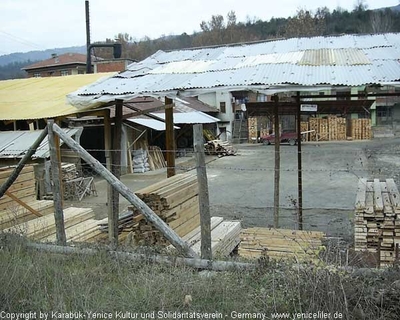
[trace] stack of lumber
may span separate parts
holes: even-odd
[[[165,222],[180,236],[187,234],[199,226],[200,222],[198,192],[197,176],[191,173],[184,173],[165,179],[146,188],[140,190],[135,194],[143,201]],[[128,211],[119,216],[119,227],[120,235],[119,239],[123,241],[129,233],[133,233],[134,239],[134,243],[140,245],[152,245],[165,246],[169,244],[168,242],[156,228],[146,220],[144,216],[134,207],[130,207]],[[106,232],[108,228],[108,220],[105,219],[100,222],[101,229]]]
[[[400,243],[400,195],[396,185],[393,179],[388,179],[381,181],[378,179],[369,180],[365,179],[360,179],[358,183],[358,188],[355,206],[355,250],[362,251],[379,252],[381,265],[393,264],[396,258],[396,248]]]
[[[249,117],[248,120],[248,126],[249,138],[249,142],[252,142],[257,141],[258,136],[257,123],[257,118],[255,117]]]
[[[235,155],[236,151],[233,147],[228,141],[216,140],[211,140],[206,143],[204,147],[205,147],[205,150],[206,154],[211,155],[217,155],[221,157],[224,156],[231,155]]]
[[[309,131],[309,123],[305,121],[302,121],[300,124],[300,131],[303,132]],[[305,133],[303,137],[304,139],[302,140],[306,141],[309,141],[310,137],[310,133]]]
[[[310,135],[309,141],[329,141],[346,140],[346,118],[339,117],[330,115],[326,118],[317,118],[309,117],[309,130],[315,130]]]
[[[256,228],[243,229],[240,235],[239,255],[246,258],[254,258],[267,257],[275,259],[295,259],[299,261],[314,261],[318,260],[318,254],[323,249],[322,242],[324,236],[324,232],[308,231],[304,231],[284,229],[265,228],[255,227]]]
[[[341,140],[346,140],[346,118],[339,117],[335,116],[329,116],[328,119],[329,135],[329,139],[330,141]]]
[[[166,162],[163,155],[161,148],[160,148],[157,146],[149,146],[148,155],[150,169],[153,170],[164,168],[166,167]]]
[[[224,257],[230,255],[232,251],[236,248],[240,241],[241,224],[240,221],[223,221],[223,217],[211,217],[211,247],[212,253],[214,258],[219,257]],[[201,230],[200,225],[193,230],[181,238],[199,255],[201,254]],[[169,246],[169,249],[173,249],[173,246]]]
[[[18,177],[4,195],[0,199],[0,230],[35,218],[39,216],[43,216],[54,212],[52,201],[42,200],[36,200],[36,191],[35,182],[34,167],[31,165],[24,167]],[[5,183],[15,168],[0,168],[0,184]]]
[[[372,136],[371,121],[370,119],[352,119],[351,122],[351,135],[354,141],[355,140],[366,140],[371,139]]]
[[[319,126],[318,135],[319,133],[319,141],[328,141],[329,139],[329,132],[328,119],[323,118],[319,118],[318,120]]]
[[[311,130],[314,132],[310,133],[309,140],[310,141],[317,141],[317,135],[319,132],[319,122],[318,118],[310,117],[309,120],[309,130]]]
[[[65,180],[70,180],[75,179],[79,175],[76,168],[76,165],[72,163],[61,163],[61,166],[62,180],[67,181]]]
[[[80,208],[70,207],[64,210],[64,222],[66,237],[68,242],[87,242],[95,239],[101,233],[98,229],[98,221],[93,219],[95,214],[91,208]],[[54,215],[49,215],[41,217],[14,226],[3,230],[6,232],[15,233],[23,235],[33,240],[43,242],[56,242],[56,229]]]

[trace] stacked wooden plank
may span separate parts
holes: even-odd
[[[150,169],[153,170],[160,169],[166,167],[166,162],[163,155],[161,148],[160,148],[157,146],[149,146],[148,154],[149,158]]]
[[[70,242],[87,242],[94,238],[99,234],[98,221],[93,219],[95,214],[91,208],[80,208],[70,207],[64,210],[64,223],[67,241]],[[2,231],[6,232],[10,232],[23,235],[32,240],[43,242],[56,242],[56,231],[54,215],[48,215],[41,217],[13,226]]]
[[[309,126],[309,130],[314,130],[314,132],[309,135],[309,141],[331,141],[346,140],[347,137],[346,132],[346,118],[339,117],[331,115],[326,118],[318,118],[310,117],[308,122]]]
[[[75,179],[79,175],[77,171],[76,165],[72,163],[61,163],[61,168],[62,178],[64,181],[69,180]]]
[[[25,166],[15,181],[8,190],[6,194],[0,199],[0,230],[35,218],[35,217],[49,214],[54,211],[52,201],[40,200],[36,200],[36,193],[34,168],[31,164],[30,166]],[[5,183],[13,171],[13,168],[8,167],[0,169],[0,184]]]
[[[324,236],[324,232],[308,231],[304,231],[284,229],[265,228],[255,227],[256,228],[243,229],[240,235],[239,255],[243,257],[250,258],[270,257],[276,259],[295,259],[299,261],[317,261],[319,252],[323,249],[322,242]]]
[[[396,248],[400,243],[400,195],[396,185],[393,179],[388,179],[381,181],[378,179],[369,180],[365,179],[360,179],[358,185],[355,207],[355,249],[361,251],[380,252],[380,261],[382,265],[391,264],[396,260]]]
[[[236,248],[240,241],[241,224],[240,221],[224,221],[222,217],[211,217],[211,248],[213,257],[222,257],[227,256]],[[187,234],[182,237],[182,238],[197,254],[201,255],[201,232],[200,225],[193,230]],[[174,250],[173,246],[169,246],[169,249]]]
[[[184,173],[165,179],[146,188],[140,190],[135,194],[143,201],[164,221],[180,236],[187,234],[200,225],[197,176],[191,173]],[[133,233],[134,239],[134,243],[140,245],[154,245],[165,246],[169,243],[154,226],[148,222],[145,218],[136,208],[130,207],[128,211],[121,215],[119,219],[120,240],[123,241],[129,233]],[[107,232],[107,218],[100,222],[103,231]]]
[[[355,140],[366,140],[371,139],[372,136],[371,121],[370,119],[352,119],[351,122],[351,135],[354,141]]]
[[[255,117],[249,117],[248,120],[248,126],[249,138],[249,142],[252,142],[257,141],[258,135],[257,118]]]
[[[318,118],[310,117],[309,120],[309,130],[314,132],[310,133],[309,140],[310,141],[317,141],[317,134],[319,134],[319,120]]]
[[[328,119],[322,118],[318,118],[318,127],[319,141],[328,141],[329,139],[329,132]]]

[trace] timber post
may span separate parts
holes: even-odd
[[[212,259],[211,238],[211,219],[210,214],[209,199],[208,184],[205,160],[204,146],[203,137],[203,128],[202,124],[197,124],[193,126],[194,148],[196,159],[197,178],[199,186],[199,209],[200,213],[201,235],[201,258],[210,260]]]
[[[275,157],[274,180],[274,228],[279,228],[279,217],[280,195],[280,134],[279,119],[279,115],[278,104],[279,98],[276,94],[275,96],[273,96],[275,102],[274,111],[274,122],[275,144]]]
[[[299,230],[303,230],[303,208],[302,181],[302,146],[301,137],[302,139],[301,132],[301,111],[300,94],[301,93],[297,92],[296,100],[297,110],[297,134],[298,152],[297,156],[298,162],[298,228]]]
[[[175,141],[174,132],[173,109],[173,103],[172,99],[165,97],[165,115],[166,137],[166,149],[167,171],[167,178],[174,176],[176,174],[175,163]]]

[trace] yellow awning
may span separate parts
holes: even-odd
[[[114,73],[102,73],[53,77],[35,78],[8,80],[0,81],[0,120],[27,120],[51,118],[68,115],[83,111],[85,109],[75,107],[66,103],[66,95],[82,87],[92,83],[102,78],[107,78],[116,74]]]

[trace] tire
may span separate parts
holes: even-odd
[[[263,145],[269,145],[272,143],[268,140],[263,140],[262,144],[263,142]]]
[[[296,144],[296,140],[294,139],[289,139],[288,142],[290,146],[294,146]]]

